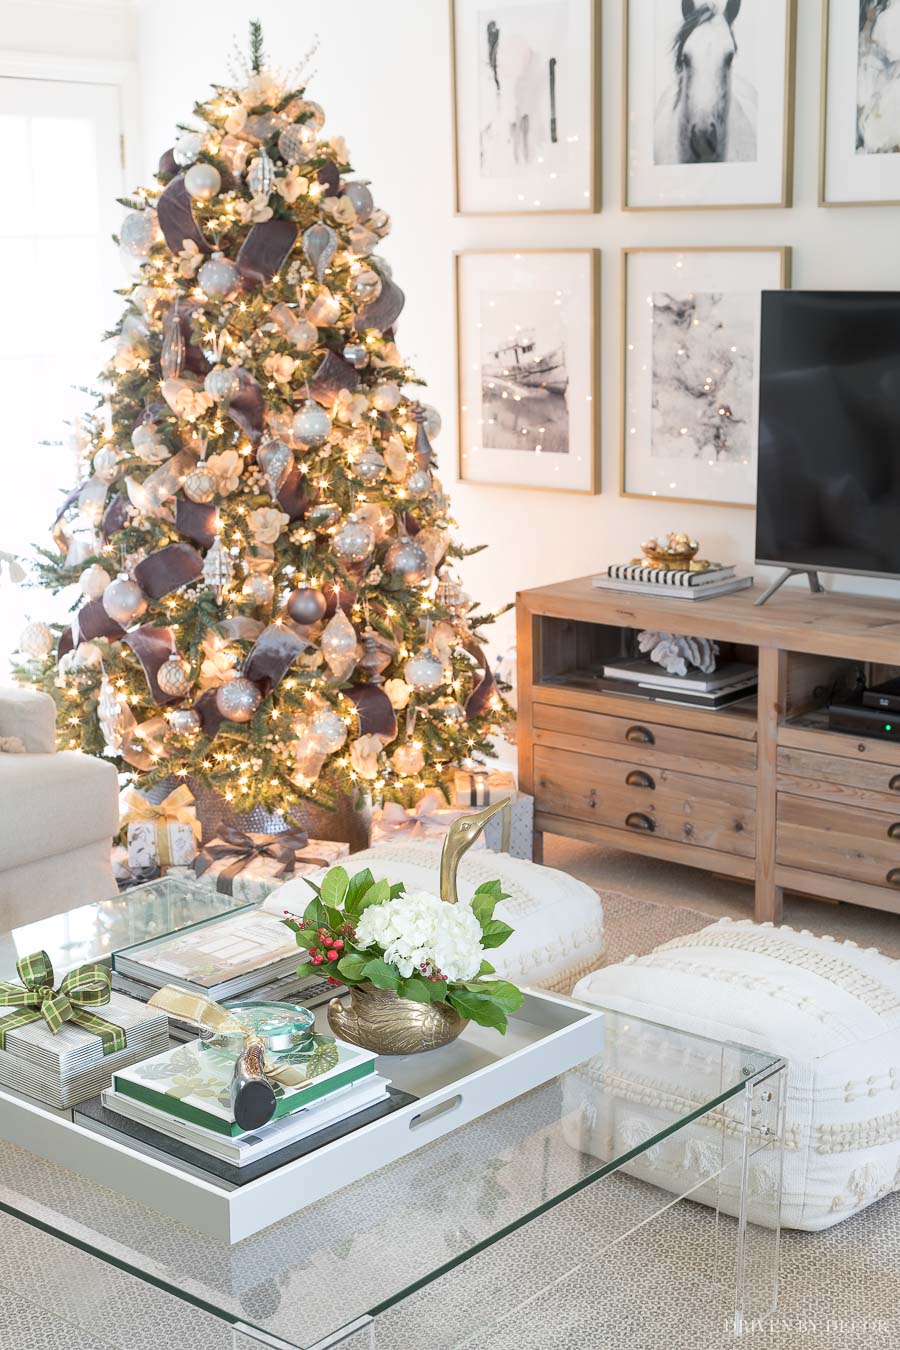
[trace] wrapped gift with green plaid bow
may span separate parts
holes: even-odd
[[[43,950],[21,958],[16,964],[20,982],[0,982],[0,1082],[64,1109],[108,1086],[113,1071],[168,1048],[168,1024],[165,1016],[139,1002],[112,991],[110,971],[103,965],[87,964],[68,973],[57,985],[50,959]]]

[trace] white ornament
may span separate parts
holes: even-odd
[[[156,237],[158,229],[155,212],[151,210],[136,210],[128,213],[123,220],[119,233],[120,247],[125,254],[136,260],[148,257]]]
[[[408,684],[417,692],[432,692],[444,683],[444,668],[437,654],[431,649],[426,647],[409,659],[404,668],[404,676]]]
[[[173,157],[178,165],[182,167],[187,167],[195,162],[203,149],[204,137],[203,133],[196,131],[181,130],[178,134],[173,149]]]
[[[401,389],[394,382],[386,382],[376,386],[371,395],[371,403],[378,411],[387,412],[393,411],[398,405],[402,397]]]
[[[322,709],[313,716],[310,723],[310,731],[315,748],[319,752],[327,754],[334,753],[344,745],[348,735],[347,726],[343,719],[336,713],[330,709]]]
[[[169,457],[170,452],[167,447],[158,440],[156,426],[152,423],[142,423],[135,428],[131,435],[132,446],[137,457],[146,463],[160,463]]]
[[[102,604],[110,618],[123,625],[128,624],[147,610],[147,601],[139,586],[125,572],[121,574],[105,588],[102,598]]]
[[[242,587],[242,594],[258,604],[267,604],[272,601],[275,591],[275,583],[271,577],[262,573],[252,573],[246,579]]]
[[[347,678],[356,664],[357,654],[357,634],[342,610],[339,606],[323,632],[320,645],[323,656],[337,679],[342,680]]]
[[[82,594],[90,600],[96,600],[102,596],[110,583],[109,573],[99,564],[92,564],[83,571],[79,578],[79,588]]]
[[[204,389],[216,402],[221,403],[226,402],[237,393],[240,382],[238,371],[234,367],[215,366],[206,376],[204,382]]]
[[[221,538],[218,534],[213,542],[204,559],[203,568],[203,576],[206,586],[216,592],[216,598],[220,603],[225,588],[232,579],[234,566],[232,558],[224,546]]]
[[[313,399],[307,399],[293,417],[292,426],[293,437],[304,445],[314,448],[324,444],[332,428],[331,418]]]
[[[217,195],[221,187],[221,176],[214,165],[204,162],[193,164],[186,172],[184,176],[184,185],[190,196],[198,200],[210,200]]]
[[[97,451],[92,460],[92,466],[95,477],[101,482],[108,485],[114,481],[118,472],[118,457],[113,447],[106,446]]]
[[[53,649],[54,641],[54,636],[52,631],[46,623],[39,621],[33,621],[26,625],[19,638],[19,650],[28,657],[39,660],[45,659]]]
[[[354,514],[351,514],[344,525],[333,537],[333,547],[338,556],[349,562],[361,562],[371,554],[375,545],[375,534],[371,526]]]
[[[406,777],[416,776],[424,767],[425,761],[424,754],[421,748],[410,743],[398,747],[391,757],[392,764],[396,772]]]
[[[230,295],[236,288],[240,279],[237,267],[220,252],[216,252],[199,268],[198,277],[201,288],[210,297],[221,298]]]

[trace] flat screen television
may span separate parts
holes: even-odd
[[[900,577],[900,292],[777,291],[762,294],[756,562],[796,569]]]

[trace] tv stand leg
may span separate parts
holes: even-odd
[[[819,579],[816,571],[796,568],[790,568],[784,570],[781,574],[755,602],[757,607],[765,604],[791,576],[806,575],[809,585],[810,591],[814,593],[823,593],[824,589]]]

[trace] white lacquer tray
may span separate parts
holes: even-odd
[[[90,1129],[7,1089],[0,1089],[0,1137],[82,1175],[223,1242],[236,1243],[331,1193],[335,1175],[346,1186],[601,1053],[603,1013],[545,991],[529,990],[522,1008],[511,1018],[506,1036],[471,1023],[453,1044],[420,1055],[378,1058],[378,1071],[419,1100],[240,1187],[196,1173],[173,1158],[170,1163]],[[324,1009],[316,1015],[326,1031]]]

